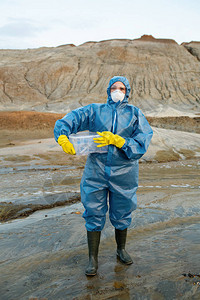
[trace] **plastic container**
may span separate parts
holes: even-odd
[[[76,152],[76,155],[87,155],[90,153],[104,153],[108,151],[108,146],[101,147],[97,147],[98,143],[94,143],[93,138],[96,137],[100,137],[99,135],[94,132],[89,132],[83,131],[85,132],[79,132],[76,134],[72,134],[69,136],[69,140],[73,145]]]

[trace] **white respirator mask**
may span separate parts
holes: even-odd
[[[116,90],[111,93],[111,97],[114,102],[123,101],[123,100],[125,96],[125,94],[121,91],[117,89],[118,90]]]

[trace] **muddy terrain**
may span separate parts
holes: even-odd
[[[138,208],[133,214],[133,220],[128,232],[127,248],[133,259],[133,265],[126,267],[116,260],[114,232],[108,218],[102,234],[99,257],[99,268],[97,276],[89,278],[84,275],[84,270],[87,263],[87,253],[86,232],[82,215],[84,210],[80,200],[80,182],[86,160],[86,156],[67,156],[53,139],[53,128],[56,120],[64,115],[57,114],[30,112],[1,112],[0,147],[0,192],[0,288],[2,300],[15,299],[128,299],[200,299],[200,206],[199,197],[200,193],[199,176],[200,167],[199,158],[199,121],[193,117],[161,120],[151,116],[148,121],[154,125],[154,136],[148,151],[140,161],[140,171],[138,195]],[[164,121],[166,121],[165,128],[161,128]],[[167,124],[171,129],[166,129]]]
[[[197,160],[177,161],[179,162],[140,164],[140,177],[138,195],[138,208],[133,214],[133,221],[128,233],[127,249],[133,258],[134,263],[128,267],[121,264],[116,258],[115,250],[114,231],[108,219],[102,234],[99,257],[99,266],[98,275],[93,278],[87,278],[84,274],[84,270],[87,263],[87,253],[86,232],[82,216],[83,208],[79,198],[77,203],[64,205],[50,209],[43,209],[26,217],[1,223],[0,230],[1,249],[0,254],[0,281],[1,299],[19,299],[171,299],[199,299],[200,295],[199,283],[200,238],[199,169],[200,165]],[[82,170],[77,167],[59,168],[53,168],[28,170],[24,168],[14,170],[5,176],[1,191],[5,191],[4,200],[14,202],[18,200],[22,203],[46,205],[65,197],[79,192],[79,186]],[[52,166],[56,166],[56,160]],[[54,195],[54,199],[49,198]]]

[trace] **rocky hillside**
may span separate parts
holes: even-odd
[[[114,75],[124,75],[129,79],[132,89],[130,97],[130,102],[138,106],[151,115],[155,111],[172,108],[177,111],[188,112],[197,113],[200,106],[200,42],[192,42],[179,45],[174,40],[156,39],[151,36],[143,36],[139,39],[131,40],[109,40],[98,42],[88,42],[79,46],[65,45],[54,48],[45,48],[21,50],[0,50],[0,110],[30,110],[60,112],[66,112],[74,108],[94,102],[106,102],[106,88],[110,78]]]

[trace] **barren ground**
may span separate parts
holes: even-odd
[[[48,138],[53,137],[53,130],[56,120],[61,118],[66,114],[50,113],[45,113],[29,111],[17,111],[9,112],[3,111],[5,112],[0,112],[0,147],[3,147],[17,143],[19,141],[23,141],[33,139]],[[156,117],[146,117],[151,125],[156,127],[177,130],[191,132],[200,133],[200,117],[191,118],[186,116],[182,116],[178,117],[164,117],[160,118]]]

